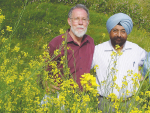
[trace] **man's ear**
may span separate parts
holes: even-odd
[[[69,17],[67,20],[69,25],[71,26],[71,19]]]
[[[88,19],[87,23],[89,26],[90,21]]]

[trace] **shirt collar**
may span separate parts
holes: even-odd
[[[133,49],[132,48],[131,42],[130,44],[129,41],[126,41],[125,43],[122,51],[129,50]]]
[[[105,51],[115,51],[115,50],[112,45],[111,43],[111,39],[110,41],[109,39],[108,44],[105,48]],[[123,47],[122,51],[128,50],[132,49],[131,44],[130,45],[129,41],[126,41]]]
[[[69,33],[70,29],[68,29],[66,33],[67,33],[67,42],[69,43],[70,42],[74,42],[75,43],[73,39]],[[89,42],[88,35],[85,34],[83,37],[81,44],[81,45],[86,42]]]

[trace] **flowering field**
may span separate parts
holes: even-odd
[[[2,22],[6,19],[4,14],[2,14],[2,10],[0,9],[0,54],[1,57],[0,62],[0,113],[16,112],[21,113],[21,112],[26,113],[43,113],[47,112],[50,113],[67,113],[65,112],[72,113],[101,113],[102,111],[97,109],[98,103],[97,86],[100,87],[96,83],[96,79],[93,72],[82,75],[81,83],[83,87],[83,91],[79,91],[78,85],[74,81],[71,77],[68,80],[69,70],[66,64],[65,56],[61,58],[62,60],[61,64],[63,65],[65,74],[63,79],[61,79],[56,76],[54,77],[53,75],[61,74],[60,70],[57,66],[55,61],[52,60],[60,54],[60,50],[56,50],[54,56],[49,56],[46,50],[47,46],[46,41],[39,50],[44,52],[35,56],[28,53],[29,49],[26,52],[23,48],[24,46],[17,40],[13,38],[13,36],[17,29],[20,20],[18,20],[16,26],[12,27],[8,25],[5,25],[5,29],[2,29],[1,26]],[[110,106],[113,106],[116,110],[116,112],[121,113],[121,112],[130,113],[134,112],[137,113],[150,113],[150,103],[149,101],[150,97],[149,84],[147,80],[142,81],[140,86],[136,81],[141,77],[137,74],[135,74],[133,79],[134,86],[140,89],[136,92],[131,92],[135,95],[131,99],[131,104],[126,110],[122,104],[122,99],[117,99],[115,94],[110,94],[108,98],[112,98],[111,102],[104,107],[104,111],[108,111]],[[117,84],[113,84],[112,87],[120,90],[128,85],[125,77],[122,86],[117,86]],[[49,64],[53,68],[51,76],[49,75],[45,68]],[[52,91],[51,85],[56,85],[54,86],[60,85],[61,82],[60,91]],[[112,58],[114,63],[116,61],[115,57],[122,54],[119,51],[118,54],[112,53]],[[100,34],[102,38],[101,41],[102,43],[106,38],[106,32]],[[45,89],[46,85],[45,84],[46,82],[50,83],[49,89]],[[111,71],[114,73],[118,71],[111,67]],[[112,76],[115,83],[116,78],[114,74]],[[93,26],[96,27],[98,26],[91,25],[90,28],[92,31]],[[56,31],[62,33],[63,33],[63,29]],[[129,77],[132,73],[132,71],[129,71]],[[148,38],[147,37],[144,33],[144,37]],[[63,46],[65,45],[65,41],[62,45]],[[103,85],[106,85],[104,80]],[[129,93],[127,90],[125,93]],[[132,37],[129,39],[132,40]],[[35,51],[29,52],[31,53]],[[57,80],[57,82],[54,81]]]

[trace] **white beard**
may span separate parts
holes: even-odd
[[[84,36],[87,31],[87,27],[85,28],[82,26],[77,26],[77,28],[83,28],[83,30],[78,30],[80,31],[75,30],[71,24],[71,29],[74,34],[75,35],[80,38],[82,38]]]

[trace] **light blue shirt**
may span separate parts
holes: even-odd
[[[134,88],[132,83],[133,83],[132,79],[134,73],[138,73],[138,67],[143,65],[144,60],[146,57],[146,51],[140,47],[136,44],[128,41],[126,41],[122,50],[123,54],[114,58],[117,59],[117,65],[114,64],[114,59],[113,61],[111,55],[113,51],[116,52],[114,48],[112,47],[110,39],[109,41],[103,43],[96,46],[95,47],[95,48],[92,65],[91,68],[92,68],[97,65],[98,65],[98,69],[96,69],[96,82],[101,85],[96,89],[98,89],[98,93],[102,96],[109,97],[107,96],[111,93],[117,94],[116,95],[118,98],[123,97],[123,98],[127,97],[131,97],[132,95],[133,90],[137,90],[139,88]],[[117,88],[113,88],[111,87],[114,83],[112,79],[113,76],[114,78],[114,74],[117,78],[115,82],[121,89],[122,85],[123,80],[124,82],[124,77],[126,76],[126,80],[128,84],[129,85],[124,88],[123,88],[118,91]],[[131,70],[133,71],[133,75],[132,73],[131,76],[127,76],[129,74],[128,71]],[[114,69],[117,69],[117,73],[116,71],[111,71],[112,67],[114,67]],[[127,90],[131,93],[126,94],[125,94]],[[138,83],[139,85],[139,80]],[[105,84],[104,82],[105,80]]]
[[[142,74],[145,78],[145,76],[148,77],[149,77],[149,84],[150,82],[150,51],[147,55],[147,56],[144,62],[143,69],[141,70],[142,72]]]

